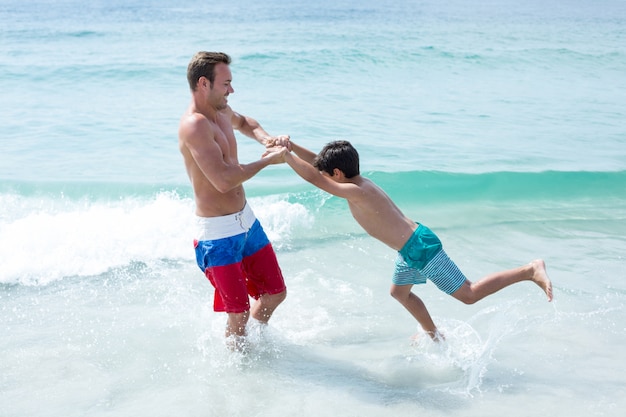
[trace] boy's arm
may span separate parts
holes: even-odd
[[[329,193],[342,198],[350,199],[358,189],[356,185],[349,183],[338,183],[320,173],[320,171],[304,159],[298,156],[298,152],[294,149],[295,155],[289,152],[285,152],[284,157],[285,162],[301,177],[308,182]],[[304,156],[306,158],[311,156],[312,152],[296,145]],[[295,145],[292,141],[291,146]]]
[[[271,148],[276,146],[280,146],[285,147],[290,151],[295,152],[297,156],[306,162],[312,165],[314,160],[317,155],[312,151],[291,141],[289,137],[284,135],[282,136],[274,137],[267,140],[265,144],[267,148]]]
[[[309,164],[313,165],[312,164],[317,155],[313,152],[291,141],[290,142],[290,146],[292,151],[296,153],[297,156]]]

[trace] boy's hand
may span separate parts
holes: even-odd
[[[286,147],[290,152],[291,150],[290,136],[288,135],[277,135],[279,136],[275,136],[267,137],[265,140],[265,144],[266,148],[281,147]]]

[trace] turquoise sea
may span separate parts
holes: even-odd
[[[621,416],[626,406],[626,310],[626,2],[622,0],[529,0],[267,1],[237,0],[219,4],[189,0],[26,1],[0,0],[0,417],[51,416],[463,416]],[[552,304],[535,285],[523,282],[467,307],[429,284],[415,288],[446,335],[447,343],[411,342],[418,325],[388,293],[395,252],[365,234],[352,218],[345,202],[311,187],[284,165],[268,167],[245,185],[249,201],[274,244],[288,287],[288,297],[265,330],[250,324],[250,352],[233,354],[224,345],[225,315],[212,312],[212,288],[194,262],[193,197],[177,147],[178,120],[190,101],[185,66],[197,50],[221,50],[233,56],[233,109],[257,118],[271,134],[284,134],[314,150],[335,139],[348,139],[359,149],[363,174],[381,185],[408,215],[439,233],[448,253],[471,280],[544,257],[556,291]],[[241,162],[258,158],[264,150],[253,140],[239,136]]]

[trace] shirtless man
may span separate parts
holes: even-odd
[[[273,249],[266,235],[247,202],[242,183],[269,165],[283,162],[282,154],[278,152],[268,152],[260,159],[248,164],[241,164],[238,159],[234,129],[264,144],[269,139],[288,140],[288,136],[270,137],[255,119],[234,112],[227,103],[228,95],[235,92],[231,84],[230,57],[224,53],[210,52],[197,52],[189,63],[187,75],[192,97],[190,105],[181,119],[179,129],[179,148],[183,156],[185,166],[193,188],[199,229],[197,238],[194,242],[198,265],[215,288],[214,310],[228,313],[226,337],[235,336],[235,347],[239,347],[239,336],[245,336],[246,325],[250,316],[263,323],[267,323],[275,309],[286,298],[286,287]],[[251,309],[248,296],[253,297],[256,301]]]
[[[537,259],[524,266],[488,275],[476,282],[469,281],[446,254],[439,239],[429,228],[406,217],[385,192],[370,180],[361,176],[359,169],[359,155],[348,141],[330,142],[318,155],[288,140],[276,139],[267,145],[283,145],[284,159],[302,178],[330,194],[346,199],[353,216],[366,232],[398,252],[390,294],[407,309],[431,338],[437,341],[441,336],[422,300],[411,291],[413,285],[425,283],[427,278],[434,282],[438,288],[467,304],[471,304],[512,284],[526,280],[534,281],[547,295],[548,301],[552,300],[552,284],[546,272],[544,261]],[[295,156],[287,150],[293,150]]]

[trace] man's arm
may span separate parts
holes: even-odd
[[[284,138],[289,139],[289,135],[281,135],[274,137],[268,134],[263,128],[258,121],[251,117],[240,114],[229,108],[231,115],[231,121],[232,127],[250,138],[254,139],[262,145],[267,146],[267,141],[271,139]]]
[[[198,167],[215,189],[222,193],[226,193],[251,178],[268,165],[279,163],[283,161],[281,152],[268,152],[260,159],[248,164],[238,164],[228,163],[224,158],[223,152],[215,140],[214,133],[206,119],[193,115],[182,123],[179,132],[183,146],[185,146]]]

